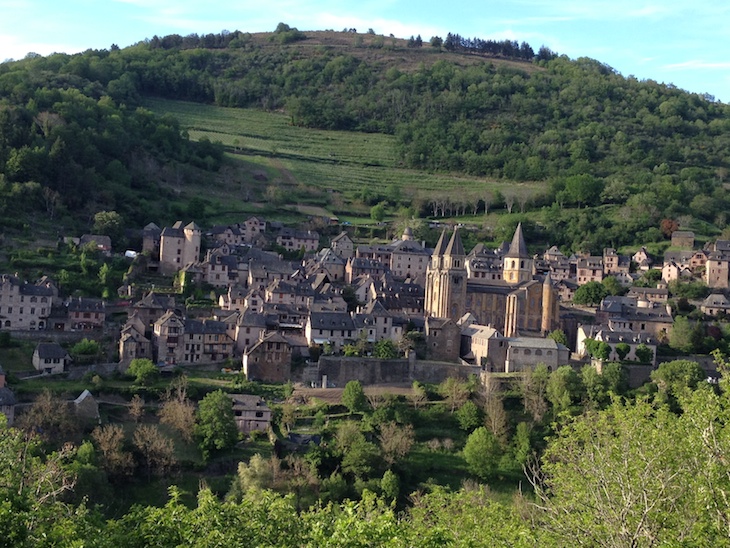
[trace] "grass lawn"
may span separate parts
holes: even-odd
[[[32,341],[19,341],[15,340],[11,347],[0,348],[0,364],[6,373],[33,371],[32,358],[36,343]]]
[[[486,190],[508,192],[517,196],[534,194],[545,186],[540,183],[515,183],[444,173],[432,173],[404,168],[397,153],[397,144],[394,135],[310,129],[291,125],[290,117],[283,112],[265,112],[254,109],[227,108],[188,102],[159,99],[145,99],[145,106],[160,115],[169,114],[175,116],[194,141],[206,137],[213,141],[219,141],[229,149],[230,156],[241,161],[242,171],[250,171],[251,163],[256,165],[255,171],[264,172],[270,181],[286,186],[289,203],[307,199],[317,199],[322,206],[330,201],[330,197],[323,193],[339,193],[351,199],[361,194],[363,189],[386,196],[388,189],[397,188],[404,196],[443,194],[455,191],[461,195],[482,193]],[[209,188],[208,197],[215,196],[217,190]],[[239,184],[247,182],[240,178]]]

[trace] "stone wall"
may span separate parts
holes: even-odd
[[[72,342],[78,342],[85,338],[95,340],[100,339],[103,335],[102,330],[76,331],[33,330],[15,330],[10,331],[12,339],[22,340],[26,340],[42,342],[55,342],[59,343]]]
[[[414,358],[409,359],[384,360],[372,358],[333,356],[322,356],[318,362],[317,371],[317,380],[321,382],[322,376],[326,376],[329,384],[339,387],[344,387],[350,380],[359,380],[363,385],[378,384],[394,384],[411,383],[415,380],[431,383],[439,383],[449,377],[453,377],[466,379],[471,374],[480,375],[481,367],[440,362],[418,361]],[[310,379],[313,371],[309,371],[309,375]],[[306,379],[297,379],[301,381]]]

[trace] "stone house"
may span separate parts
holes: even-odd
[[[639,301],[647,301],[657,303],[666,303],[669,295],[667,287],[643,288],[645,287],[631,287],[625,296],[632,298],[636,298]]]
[[[188,264],[197,262],[199,258],[201,246],[201,230],[193,221],[184,227],[181,221],[177,221],[172,227],[166,227],[162,230],[160,240],[160,269],[163,274],[170,275],[174,274]]]
[[[350,314],[346,312],[318,312],[312,311],[309,315],[305,328],[305,335],[310,346],[328,344],[332,346],[333,350],[340,351],[344,345],[352,342],[357,339],[357,332],[356,327]]]
[[[242,361],[242,371],[247,379],[268,382],[285,382],[291,378],[291,366],[293,351],[292,347],[286,337],[277,331],[270,333],[262,333],[261,338],[252,345],[244,350]]]
[[[590,282],[602,282],[604,275],[603,257],[595,256],[590,256],[588,257],[583,257],[578,259],[576,267],[577,271],[577,282],[580,286]]]
[[[353,284],[357,278],[364,276],[369,276],[373,278],[378,278],[388,271],[388,267],[383,263],[376,259],[360,257],[352,257],[347,262],[345,269],[345,281],[349,284]]]
[[[347,233],[344,231],[331,240],[330,247],[335,254],[346,261],[354,255],[354,243]]]
[[[724,294],[720,293],[712,293],[703,302],[700,307],[700,310],[705,314],[709,316],[717,316],[721,314],[730,314],[730,302]]]
[[[659,339],[665,338],[673,324],[673,318],[667,305],[631,297],[610,296],[604,299],[596,312],[596,320],[598,324],[607,326],[609,330],[649,334]]]
[[[617,344],[626,343],[629,347],[629,351],[624,360],[634,361],[637,359],[635,352],[640,345],[644,345],[650,349],[653,353],[652,365],[656,365],[656,351],[657,343],[654,337],[645,333],[638,333],[630,331],[614,331],[598,326],[580,326],[578,330],[576,348],[576,353],[583,358],[588,356],[585,343],[588,338],[607,343],[611,348],[611,352],[607,361],[619,361],[620,357],[616,350]]]
[[[237,352],[242,352],[247,348],[255,344],[266,331],[268,325],[266,315],[252,310],[245,310],[241,315],[237,322],[235,339]]]
[[[162,229],[154,223],[148,223],[142,230],[142,252],[148,255],[152,260],[159,260],[161,235]]]
[[[723,252],[711,251],[708,255],[705,271],[704,281],[708,287],[715,289],[726,289],[730,288],[730,255]]]
[[[68,318],[72,330],[83,331],[102,329],[106,320],[105,303],[100,299],[78,297],[69,300],[67,306]]]
[[[300,268],[296,263],[276,260],[267,262],[249,261],[247,284],[250,289],[258,289],[263,290],[273,281],[277,280],[290,281],[292,277]]]
[[[139,330],[137,326],[128,322],[122,329],[119,341],[119,346],[120,366],[124,369],[129,366],[132,360],[140,358],[152,359],[153,357],[151,340],[144,336],[143,330]]]
[[[129,316],[136,315],[145,326],[143,335],[151,338],[154,323],[168,311],[175,309],[176,305],[175,299],[173,295],[157,293],[150,291],[141,299],[133,304],[128,313]]]
[[[235,347],[235,341],[227,334],[227,325],[223,322],[206,319],[201,321],[188,319],[184,322],[181,347],[184,345],[182,363],[186,364],[222,362],[232,357]]]
[[[112,251],[112,242],[110,236],[90,234],[83,234],[79,240],[79,248],[89,244],[92,244],[96,250],[100,251],[104,256],[110,256]]]
[[[220,296],[218,302],[219,307],[223,310],[242,312],[245,308],[245,300],[248,291],[244,287],[232,285],[228,287],[227,292]]]
[[[345,270],[346,260],[339,256],[330,248],[324,248],[318,252],[314,258],[308,262],[305,268],[307,276],[311,277],[320,274],[324,274],[328,276],[331,281],[342,282],[345,278]]]
[[[49,283],[33,284],[22,281],[16,276],[4,274],[0,278],[0,329],[7,330],[43,330],[47,328],[54,297],[54,289]]]
[[[271,418],[271,411],[260,396],[239,394],[231,394],[235,422],[240,433],[249,433],[253,431],[267,431],[270,426]]]
[[[693,231],[686,231],[676,230],[671,235],[671,247],[678,247],[686,249],[691,249],[694,247],[695,239],[695,235]]]
[[[391,250],[391,257],[389,266],[393,276],[399,279],[404,279],[425,278],[426,272],[431,259],[432,250],[426,248],[421,244],[413,240],[412,234],[406,231],[400,241],[397,241],[390,244]]]
[[[462,324],[460,356],[466,361],[482,367],[487,371],[492,372],[503,371],[506,358],[507,343],[504,337],[497,330],[490,326],[479,325],[475,323]]]
[[[637,265],[637,269],[641,271],[647,271],[651,269],[653,265],[653,260],[649,254],[645,247],[642,246],[632,257],[632,261]]]
[[[238,261],[235,256],[228,255],[220,250],[211,250],[207,252],[205,261],[202,262],[203,280],[208,284],[218,288],[228,287],[233,283],[235,284],[238,279]]]
[[[379,300],[375,300],[362,308],[360,313],[354,315],[354,319],[357,330],[357,338],[363,337],[369,342],[376,342],[384,339],[388,339],[395,342],[399,340],[402,334],[401,326],[394,327],[393,316],[382,304]]]
[[[289,228],[283,228],[278,234],[276,238],[276,243],[280,246],[290,251],[296,251],[303,249],[308,252],[316,251],[319,247],[320,234],[315,231],[302,231]]]
[[[665,262],[662,268],[662,280],[667,283],[673,281],[683,279],[689,279],[693,276],[691,269],[686,266],[679,265],[674,261],[672,260],[668,262]]]
[[[443,361],[456,362],[459,358],[461,339],[461,328],[453,321],[449,318],[445,318],[427,317],[425,321],[425,335],[427,348],[427,352],[429,359],[437,361]]]
[[[538,364],[545,364],[551,372],[559,367],[569,363],[570,353],[569,349],[563,345],[549,338],[519,337],[514,337],[507,340],[507,350],[504,365],[504,372],[508,373],[517,372],[522,372],[534,369]]]
[[[615,276],[616,274],[623,273],[628,274],[630,270],[630,257],[619,255],[614,248],[605,248],[603,251],[603,266],[605,275],[611,275]]]
[[[184,357],[182,338],[185,328],[183,319],[170,309],[158,319],[154,324],[152,341],[155,358],[158,363],[173,364],[178,364],[182,362]]]
[[[46,374],[52,374],[63,373],[67,365],[71,363],[71,358],[67,351],[61,347],[58,343],[39,343],[35,349],[32,358],[32,363],[35,369]]]

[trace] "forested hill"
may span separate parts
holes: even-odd
[[[575,205],[623,204],[632,194],[671,217],[683,214],[696,197],[702,198],[695,208],[710,221],[725,206],[722,188],[730,162],[730,107],[707,97],[653,82],[624,77],[600,62],[584,58],[573,60],[523,43],[482,41],[449,34],[445,40],[405,40],[352,32],[301,32],[281,24],[273,34],[238,33],[156,37],[127,48],[29,58],[0,65],[0,168],[8,183],[35,182],[65,195],[69,180],[85,181],[82,192],[106,182],[125,186],[135,146],[179,159],[198,158],[202,168],[215,168],[215,152],[196,152],[177,140],[180,132],[171,119],[152,128],[135,108],[146,95],[239,107],[287,111],[293,125],[394,134],[403,166],[521,181],[547,181],[548,199]],[[65,173],[57,167],[71,157],[74,171]],[[78,126],[82,139],[63,138]]]

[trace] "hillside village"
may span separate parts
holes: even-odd
[[[310,386],[344,386],[348,381],[406,383],[416,380],[439,382],[448,377],[523,372],[544,363],[551,371],[564,364],[581,365],[591,358],[591,341],[608,344],[607,360],[620,360],[629,365],[634,387],[646,381],[657,362],[657,345],[666,341],[673,325],[672,309],[667,305],[669,282],[699,279],[713,291],[698,307],[707,318],[725,317],[730,305],[723,291],[730,287],[730,241],[719,240],[703,249],[695,249],[692,232],[674,231],[671,250],[655,263],[643,247],[630,257],[605,248],[602,256],[565,256],[554,246],[535,256],[529,253],[520,224],[511,240],[492,250],[480,244],[467,253],[463,246],[460,227],[442,231],[435,249],[415,240],[411,228],[405,228],[401,237],[387,244],[356,243],[346,230],[331,238],[326,248],[319,244],[326,239],[315,231],[294,229],[254,216],[240,223],[203,229],[193,222],[161,228],[151,222],[142,229],[142,249],[126,252],[132,264],[119,296],[127,317],[118,333],[118,368],[123,372],[135,358],[148,358],[162,369],[214,363],[241,372],[250,380],[281,383],[291,381]],[[49,277],[32,282],[4,273],[0,282],[0,326],[5,331],[38,340],[33,366],[48,375],[68,370],[72,359],[52,335],[72,332],[93,338],[104,332],[109,308],[120,310],[118,302],[62,295]],[[627,290],[624,296],[605,296],[595,308],[572,304],[579,287],[612,277]],[[202,307],[187,307],[180,297],[190,287],[211,289],[218,300]],[[634,285],[647,271],[661,268],[661,278],[651,288]],[[111,253],[110,238],[86,235],[81,239],[94,242],[103,254]],[[302,252],[303,260],[286,260],[271,248]],[[137,282],[151,276],[159,282],[157,287]],[[566,338],[550,336],[561,331]]]
[[[397,38],[354,29],[301,31],[281,22],[274,31],[156,36],[127,47],[38,55],[0,64],[0,456],[0,545],[169,546],[217,544],[249,546],[459,546],[674,545],[725,546],[730,529],[730,322],[730,161],[730,106],[709,96],[622,74],[600,60],[570,57],[510,40],[498,42],[462,36]]]

